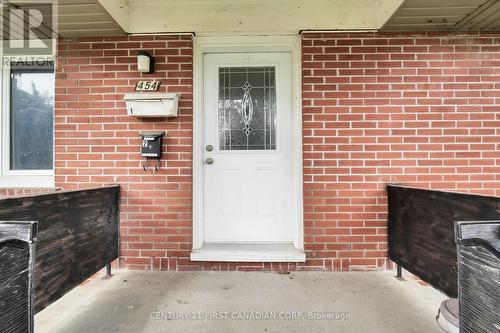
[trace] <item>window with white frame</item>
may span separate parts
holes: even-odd
[[[53,59],[49,58],[17,57],[13,58],[4,58],[2,64],[3,69],[2,88],[2,107],[1,164],[0,187],[44,187],[53,186],[53,132],[55,79]]]

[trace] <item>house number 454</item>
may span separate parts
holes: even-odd
[[[135,91],[156,91],[158,90],[160,85],[160,81],[138,81],[135,87]]]

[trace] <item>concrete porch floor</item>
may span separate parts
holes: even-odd
[[[355,272],[337,273],[315,272],[294,272],[286,274],[251,272],[143,272],[116,270],[110,280],[95,278],[76,288],[35,316],[35,329],[36,333],[119,332],[339,332],[399,332],[441,332],[434,319],[440,303],[446,297],[429,286],[423,286],[412,280],[398,281],[391,272]],[[344,315],[345,320],[333,318]],[[310,315],[317,316],[311,320]]]

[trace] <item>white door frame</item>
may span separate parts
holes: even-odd
[[[216,37],[194,37],[193,74],[193,170],[193,250],[200,249],[203,245],[204,238],[203,225],[203,204],[204,188],[203,184],[204,130],[204,81],[203,72],[204,54],[209,53],[271,52],[286,52],[292,54],[292,62],[293,98],[292,102],[293,112],[293,125],[294,141],[292,145],[294,184],[296,216],[293,222],[293,245],[298,250],[303,250],[303,181],[302,150],[302,113],[301,82],[301,59],[300,36],[220,36]]]

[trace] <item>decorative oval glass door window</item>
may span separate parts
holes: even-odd
[[[220,150],[276,150],[276,100],[275,67],[220,67],[219,72],[218,130]]]
[[[244,126],[244,131],[247,136],[249,135],[252,130],[252,129],[250,125],[253,115],[253,105],[252,98],[250,94],[250,89],[251,91],[252,87],[247,80],[243,86],[244,92],[242,103],[242,115]]]

